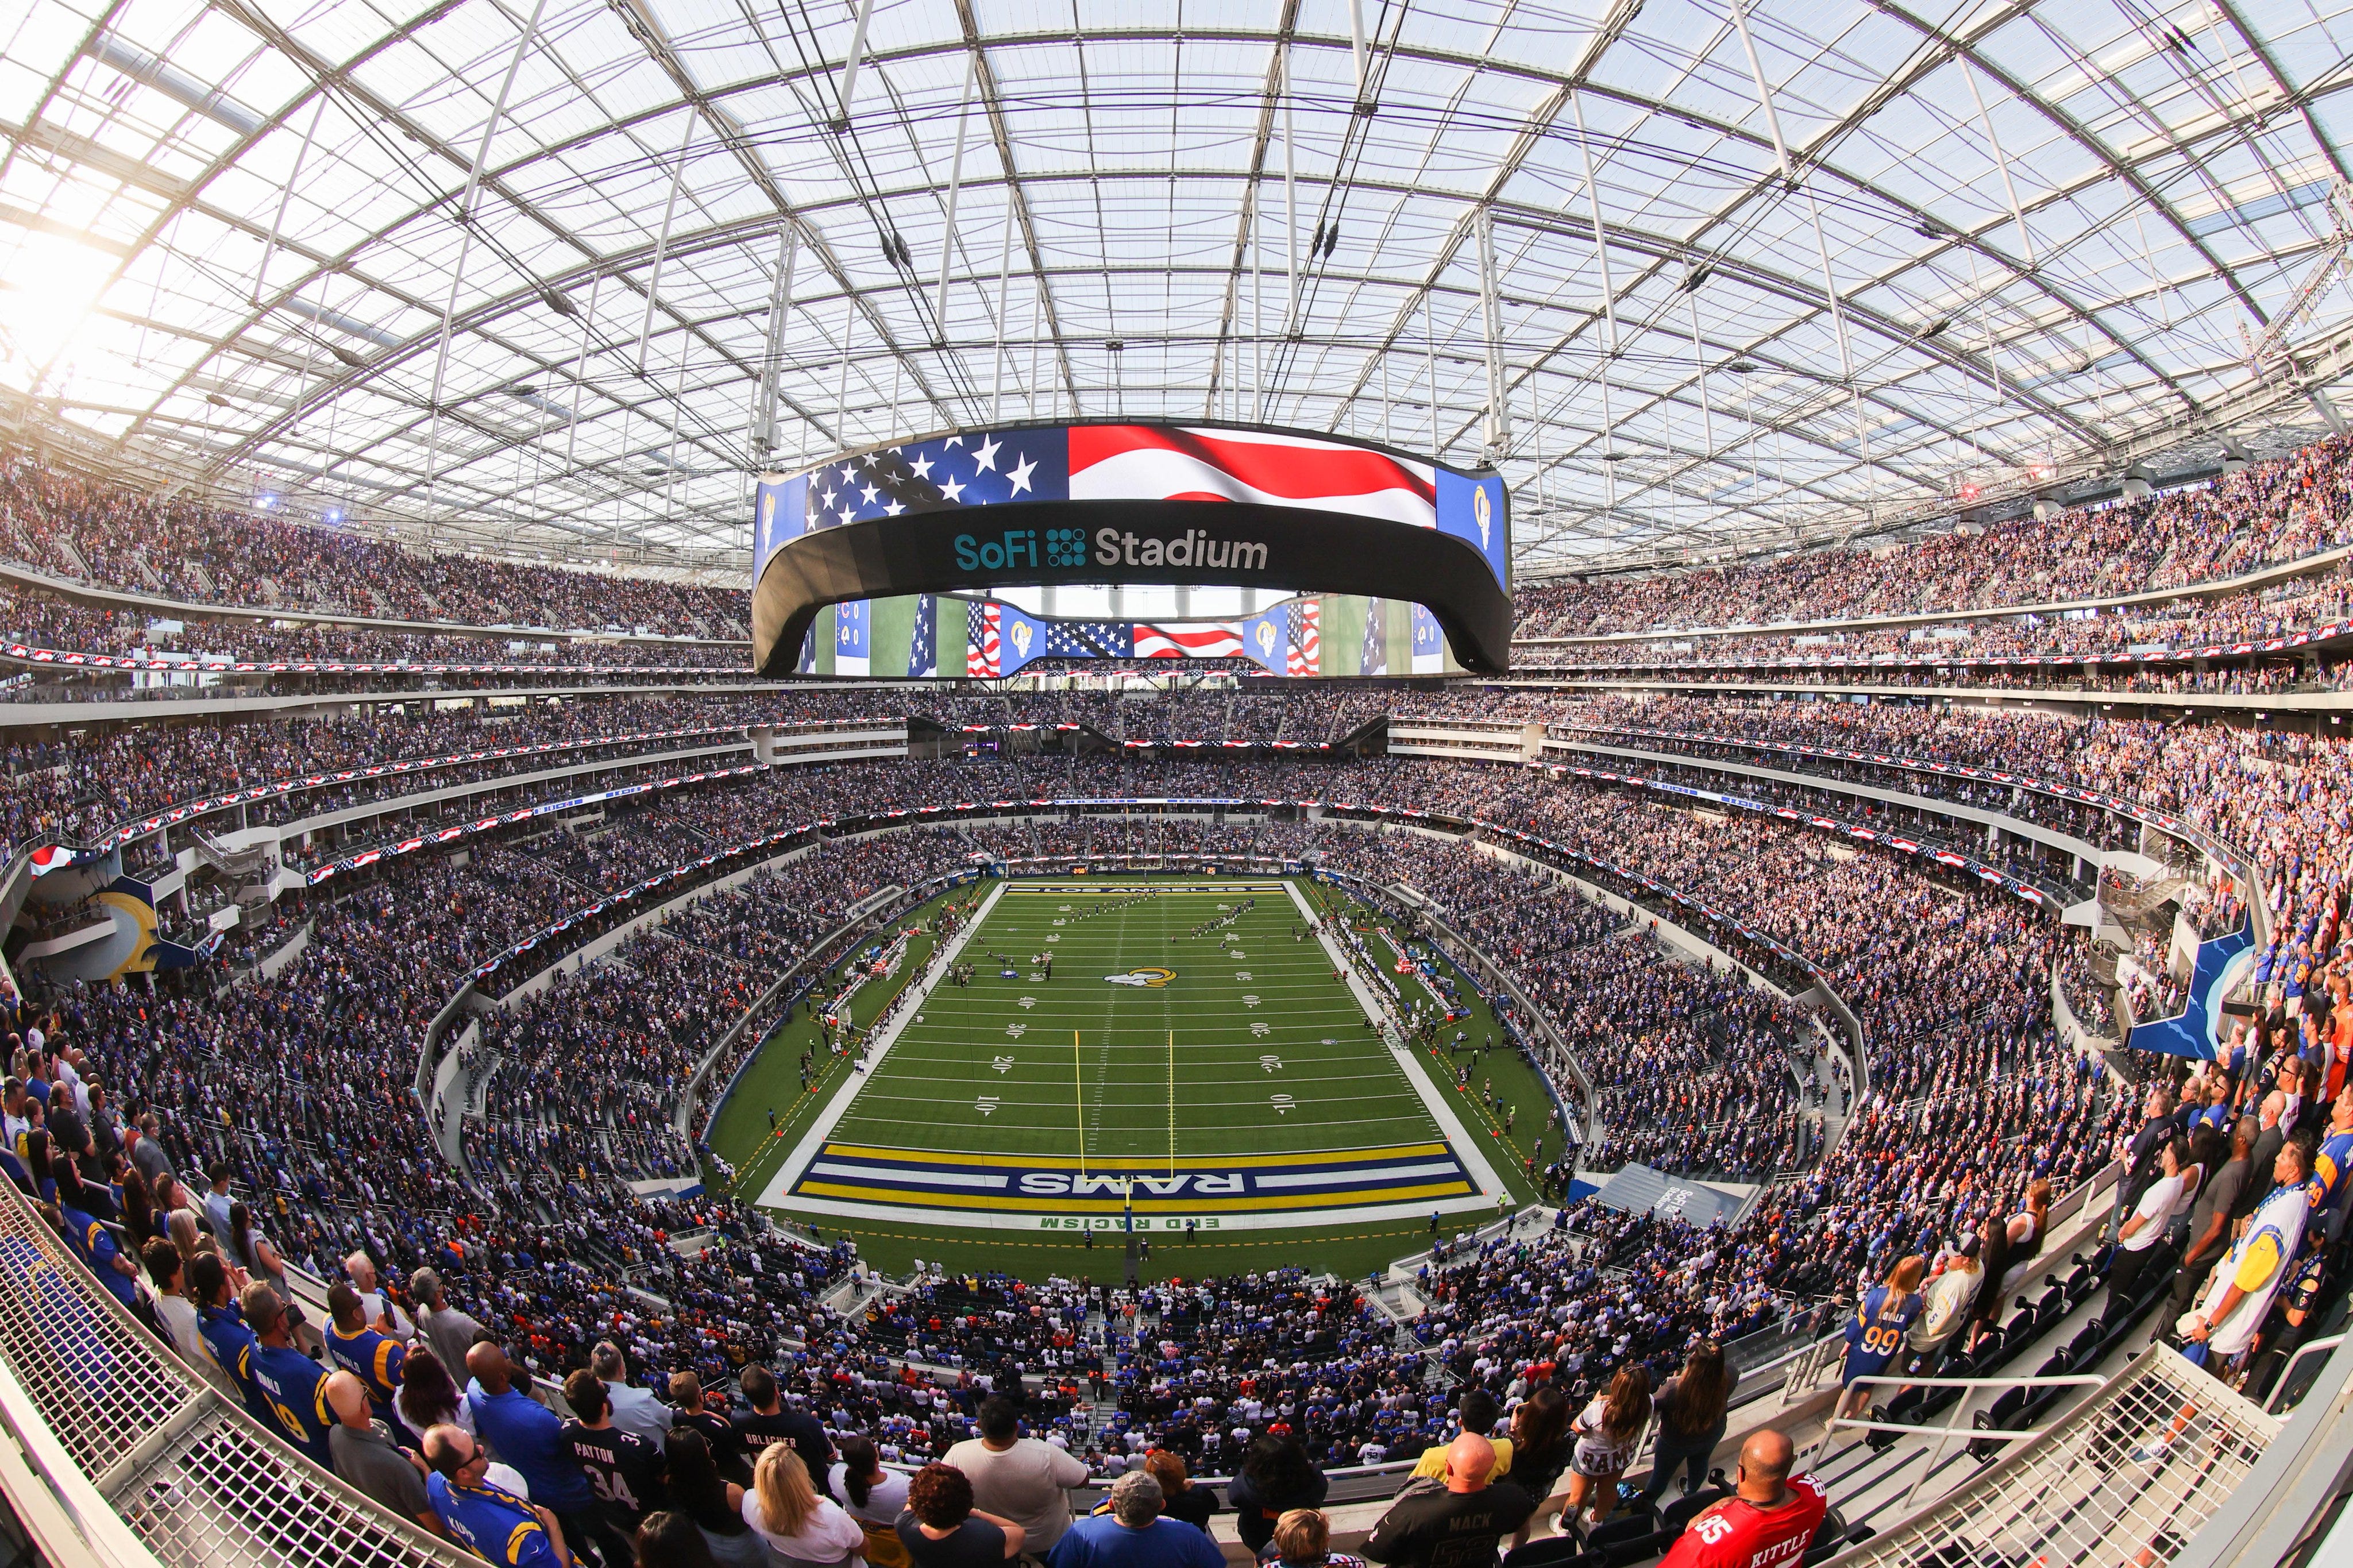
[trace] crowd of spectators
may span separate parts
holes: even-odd
[[[2287,457],[2249,466],[2237,473],[2147,498],[1944,534],[1894,548],[1828,550],[1758,564],[1632,578],[1536,583],[1517,590],[1518,632],[1522,637],[1588,635],[1919,613],[2054,602],[2134,593],[2234,576],[2353,542],[2353,438],[2334,436]]]
[[[38,571],[134,592],[160,594],[189,603],[268,606],[477,626],[655,632],[708,637],[748,638],[748,595],[563,567],[511,563],[371,539],[351,529],[284,521],[182,497],[162,499],[47,467],[22,451],[0,451],[0,550]]]

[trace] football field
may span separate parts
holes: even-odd
[[[968,1229],[1229,1232],[1491,1211],[1503,1186],[1423,1064],[1372,1026],[1361,980],[1343,975],[1304,902],[1280,879],[1227,879],[1214,883],[1016,881],[995,887],[970,924],[933,955],[907,1005],[879,1033],[863,1072],[850,1072],[766,1181],[759,1202],[789,1211],[864,1222],[892,1220]]]

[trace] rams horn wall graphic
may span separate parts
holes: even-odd
[[[1509,504],[1503,479],[1489,470],[1459,470],[1371,443],[1266,426],[1110,423],[1009,426],[924,437],[846,455],[797,475],[763,477],[756,503],[752,642],[758,673],[787,673],[822,608],[846,601],[1063,584],[1210,585],[1371,596],[1425,605],[1468,672],[1498,675],[1508,669],[1511,630]]]

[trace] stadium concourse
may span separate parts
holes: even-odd
[[[1746,1431],[1778,1426],[1802,1441],[1849,1529],[1966,1480],[1996,1454],[1824,1425],[1845,1321],[1900,1311],[1907,1281],[1930,1305],[1886,1364],[1899,1373],[2109,1383],[2204,1342],[2211,1460],[2240,1464],[2278,1425],[2257,1404],[2309,1383],[2344,1303],[2337,1238],[2353,1129],[2342,843],[2353,753],[2333,728],[2116,717],[2104,709],[1789,700],[1792,691],[1597,691],[1538,675],[1478,689],[1193,683],[1135,690],[816,685],[581,690],[558,702],[325,703],[281,717],[235,710],[229,687],[153,700],[91,690],[92,724],[18,726],[10,753],[11,1052],[9,1173],[111,1297],[266,1428],[319,1453],[330,1406],[271,1392],[237,1348],[270,1310],[247,1281],[308,1303],[296,1383],[345,1366],[410,1442],[498,1347],[548,1402],[585,1418],[583,1367],[669,1458],[669,1478],[553,1458],[485,1405],[473,1428],[581,1554],[622,1558],[639,1513],[697,1507],[691,1443],[740,1481],[763,1438],[913,1469],[992,1432],[996,1395],[1098,1488],[1165,1451],[1209,1479],[1229,1536],[1272,1486],[1362,1531],[1394,1485],[1382,1469],[1444,1448],[1470,1423],[1524,1441],[1513,1469],[1534,1498],[1606,1465],[1657,1484],[1615,1524],[1577,1522],[1595,1552],[1665,1550],[1694,1509],[1657,1506],[1683,1452],[1721,1469]],[[1556,1098],[1507,1217],[1364,1274],[1301,1253],[1199,1270],[1175,1238],[1124,1274],[1117,1244],[1029,1257],[934,1228],[921,1268],[876,1272],[855,1233],[730,1179],[765,1129],[721,1148],[725,1085],[814,1039],[841,1046],[813,1077],[850,1084],[871,1036],[813,1030],[819,1004],[883,1025],[923,999],[837,1000],[899,931],[933,942],[877,986],[937,983],[990,870],[1148,877],[1210,863],[1270,868],[1338,896],[1199,942],[1282,948],[1327,910],[1380,1025],[1407,1037],[1419,1022],[1362,938],[1415,942],[1434,982],[1499,1023],[1513,1064]],[[2353,508],[2328,445],[2193,497],[2282,518],[2325,594]],[[69,936],[108,923],[125,883],[143,889],[161,933],[221,909],[227,939],[178,967],[77,973]],[[1906,1421],[2092,1422],[2125,1408],[2049,1385],[1950,1398],[1888,1384],[1849,1403]],[[2189,1009],[2204,945],[2251,934],[2211,1062],[2135,1050],[2132,1037]],[[1644,1389],[1706,1385],[1705,1346],[1731,1346],[1736,1381],[1697,1431],[1636,1415],[1620,1459],[1577,1458]],[[93,563],[123,513],[17,458],[14,483]],[[2102,516],[2144,555],[2178,557],[2179,498]],[[201,535],[237,560],[301,542],[227,519]],[[1074,1102],[1044,1100],[979,1133],[1010,1147]],[[1539,587],[1521,605],[1555,626],[1575,596]],[[2200,605],[2244,626],[2269,587]],[[385,1483],[337,1442],[329,1457],[364,1491]],[[1678,1205],[1711,1190],[1736,1200],[1701,1225]],[[595,603],[586,579],[549,585],[548,604]],[[808,742],[747,769],[762,734]]]

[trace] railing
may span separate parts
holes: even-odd
[[[2168,1347],[2153,1346],[2065,1415],[2038,1432],[1977,1433],[2011,1445],[1987,1470],[1834,1559],[1839,1564],[2013,1563],[2150,1563],[2172,1558],[2248,1479],[2281,1424]],[[1903,1427],[1915,1437],[1928,1429]]]
[[[0,1417],[15,1445],[0,1443],[0,1485],[49,1563],[69,1568],[90,1563],[111,1568],[205,1568],[244,1562],[455,1568],[477,1560],[384,1509],[299,1454],[205,1383],[111,1298],[9,1183],[0,1184]]]

